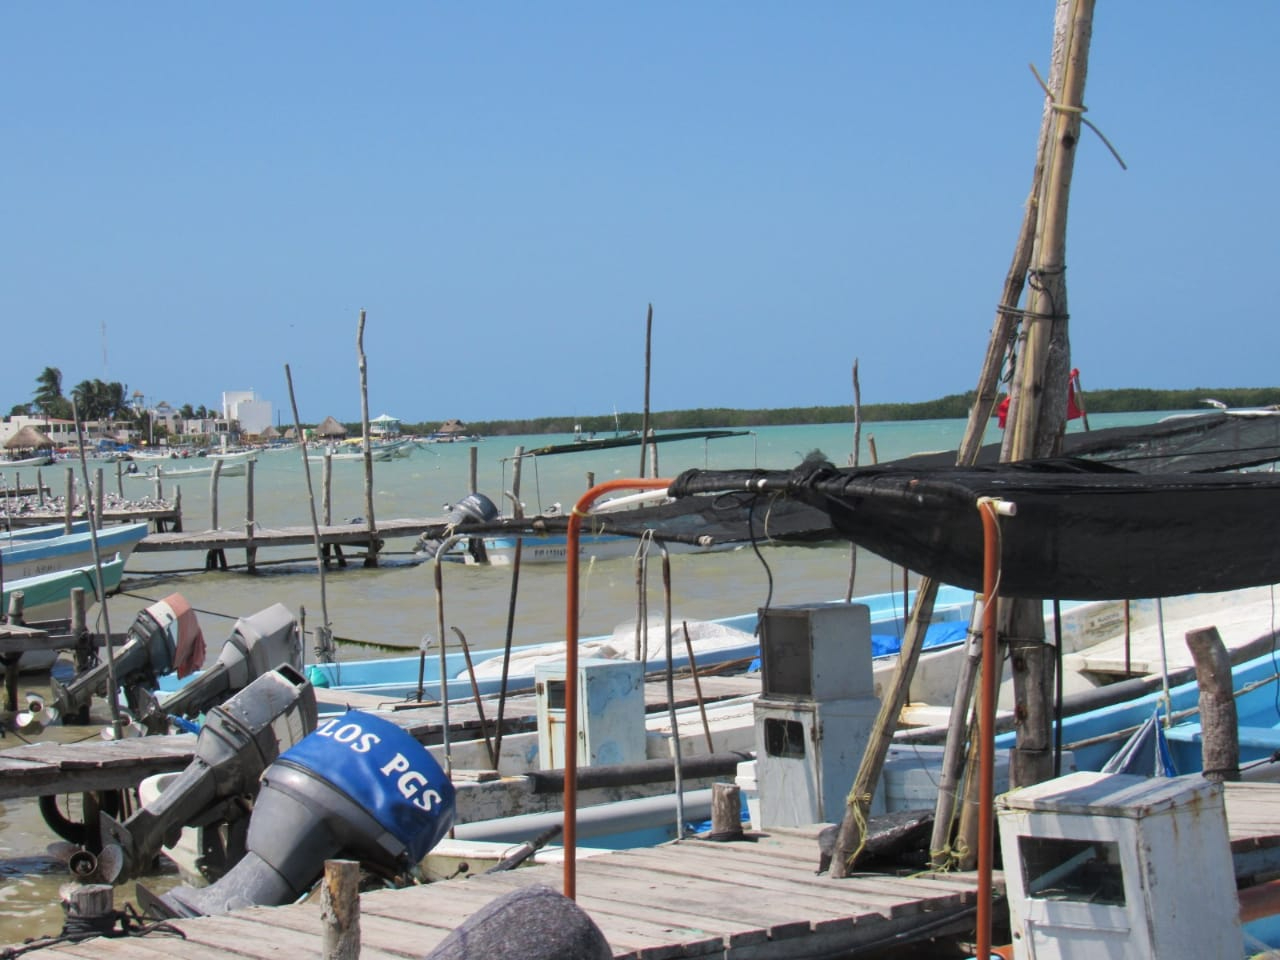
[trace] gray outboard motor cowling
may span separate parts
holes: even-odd
[[[250,905],[278,905],[294,901],[320,879],[326,859],[343,856],[399,872],[414,866],[452,827],[456,807],[452,783],[424,746],[396,724],[370,713],[350,711],[324,721],[316,731],[278,758],[264,773],[249,827],[246,856],[223,877],[207,888],[177,887],[159,898],[139,887],[139,899],[174,916],[216,915]]]
[[[140,719],[153,729],[164,723],[169,715],[194,717],[246,687],[254,680],[285,664],[298,671],[302,670],[302,643],[297,621],[284,605],[277,603],[249,617],[239,619],[221,650],[217,661],[180,689],[157,702],[153,701],[139,707]]]
[[[260,676],[236,695],[210,711],[197,739],[195,757],[185,770],[167,785],[160,797],[138,810],[122,824],[105,813],[100,816],[103,840],[119,846],[121,855],[104,859],[116,867],[104,879],[115,883],[145,867],[164,845],[174,843],[182,826],[193,824],[202,813],[222,801],[238,796],[251,796],[257,792],[259,779],[269,764],[316,729],[317,711],[314,689],[298,670],[284,663],[275,670]]]
[[[461,499],[448,510],[446,516],[450,529],[468,521],[485,522],[498,518],[499,510],[492,500],[482,493],[475,492]],[[429,560],[434,559],[448,537],[430,537],[424,534],[415,545],[415,551],[423,555]]]

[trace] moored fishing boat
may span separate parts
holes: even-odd
[[[94,561],[94,534],[86,529],[68,534],[43,537],[31,540],[0,543],[0,557],[6,577],[25,578],[67,569],[91,565]],[[106,526],[96,531],[97,554],[104,557],[118,554],[126,561],[136,546],[148,533],[148,523],[141,522]]]
[[[440,699],[441,660],[438,649],[420,655],[311,664],[307,673],[316,685],[397,700],[417,698]],[[699,670],[736,662],[744,667],[758,656],[757,613],[747,613],[715,620],[688,621],[694,664]],[[637,625],[633,622],[621,625],[611,634],[582,640],[578,647],[584,657],[637,660],[637,646],[647,644],[646,671],[666,670],[662,623],[650,622],[639,627],[646,639],[637,640]],[[853,602],[865,604],[871,609],[873,643],[886,671],[893,668],[889,661],[901,637],[904,596],[898,592],[856,597]],[[966,635],[973,601],[972,592],[958,588],[943,590],[935,614],[931,646],[957,645]],[[532,689],[536,665],[564,657],[564,641],[527,645],[513,649],[507,679],[507,690]],[[445,688],[450,699],[471,697],[473,690],[464,651],[444,653]],[[488,651],[472,664],[480,694],[496,694],[502,687],[502,652]],[[677,670],[691,668],[682,630],[678,629],[672,663]]]
[[[87,598],[98,598],[99,578],[93,564],[14,580],[5,580],[3,587],[3,610],[8,611],[12,597],[20,592],[23,596],[23,620],[28,623],[67,618],[69,614],[71,593],[76,588],[84,589]],[[101,563],[101,588],[108,596],[119,590],[126,558],[118,553]],[[24,651],[18,662],[20,672],[37,672],[50,669],[57,658],[57,650]],[[0,674],[6,667],[0,663]]]

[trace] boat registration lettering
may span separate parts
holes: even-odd
[[[374,733],[366,731],[358,724],[351,722],[343,722],[343,717],[335,717],[327,720],[318,726],[315,732],[318,736],[329,737],[340,743],[348,745],[353,752],[360,753],[369,753],[373,746],[381,742],[381,737]]]
[[[389,777],[397,773],[402,774],[396,782],[398,791],[416,807],[428,813],[444,800],[435,789],[422,789],[429,786],[428,778],[419,771],[411,769],[409,761],[403,754],[398,753],[378,771],[384,776]]]

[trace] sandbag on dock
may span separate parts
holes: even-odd
[[[573,901],[548,887],[537,885],[512,891],[494,900],[470,916],[430,953],[423,960],[572,960],[610,960],[613,952],[603,934],[586,912]]]

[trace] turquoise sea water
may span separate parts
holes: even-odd
[[[313,628],[326,612],[343,660],[384,654],[372,644],[416,650],[424,637],[436,635],[438,616],[432,566],[409,562],[410,540],[390,541],[382,568],[331,568],[321,580],[310,547],[260,551],[259,562],[286,561],[254,577],[240,571],[157,576],[167,571],[203,567],[203,554],[133,554],[127,567],[125,593],[108,602],[111,629],[122,632],[149,602],[179,591],[198,611],[212,660],[237,618],[281,602]],[[727,616],[754,610],[765,604],[792,604],[843,597],[849,588],[852,549],[846,544],[672,556],[672,609],[676,621]],[[374,519],[441,516],[443,506],[469,493],[473,455],[478,489],[505,508],[513,479],[511,458],[517,449],[570,441],[572,437],[539,435],[426,446],[407,459],[373,464]],[[30,801],[0,802],[0,944],[58,930],[57,887],[68,878],[44,853],[54,839]],[[839,465],[849,462],[854,428],[846,424],[763,427],[739,437],[658,445],[658,476],[671,477],[690,467],[789,469],[815,449]],[[505,641],[512,590],[511,568],[445,564],[441,597],[448,635],[455,626],[475,649],[497,648]],[[639,447],[525,460],[520,493],[528,512],[559,502],[566,509],[594,482],[640,475]],[[260,527],[311,524],[307,475],[297,450],[261,455],[254,472],[254,516]],[[565,638],[565,577],[563,565],[530,565],[520,570],[512,642],[525,644]],[[602,634],[637,615],[636,564],[625,558],[584,565],[580,590],[582,634]],[[860,463],[872,463],[871,442],[880,462],[918,452],[954,449],[964,433],[963,420],[864,423]],[[363,462],[334,462],[330,490],[334,522],[366,515]],[[904,573],[862,550],[857,552],[855,595],[903,589]],[[209,480],[200,477],[180,484],[185,530],[209,529],[212,519]],[[222,478],[217,499],[219,527],[242,527],[247,513],[246,477]],[[1091,416],[1092,428],[1155,421],[1162,413]],[[63,741],[98,735],[98,729],[61,728],[45,735]],[[653,563],[650,609],[661,609],[661,580]],[[320,465],[311,463],[311,486],[319,512],[322,487]],[[126,496],[143,496],[152,484],[125,480]],[[117,893],[117,907],[133,894],[126,887]],[[243,563],[243,557],[228,554],[229,564]],[[994,423],[987,440],[999,439]]]

